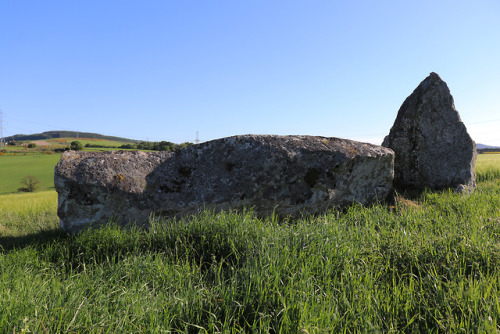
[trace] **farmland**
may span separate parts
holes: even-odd
[[[131,143],[113,140],[100,139],[86,138],[73,138],[69,137],[67,138],[55,138],[40,140],[26,141],[25,144],[32,143],[36,144],[38,148],[38,151],[45,151],[51,149],[61,148],[65,148],[70,146],[71,142],[75,141],[79,141],[84,146],[88,144],[90,145],[101,146],[104,148],[116,148],[122,145]],[[7,152],[30,153],[37,151],[28,148],[18,143],[16,146],[6,146]]]
[[[17,189],[21,186],[20,182],[25,176],[29,175],[36,176],[40,181],[40,190],[47,190],[54,189],[54,168],[60,158],[61,154],[11,154],[0,156],[0,194],[7,193],[17,192]]]
[[[124,144],[124,142],[94,139],[64,138],[59,138],[55,139],[48,139],[41,141],[32,141],[39,146],[35,149],[28,148],[24,146],[7,146],[5,153],[0,153],[0,194],[11,193],[17,192],[20,186],[20,182],[25,176],[30,175],[37,177],[40,181],[40,185],[39,190],[42,191],[54,189],[53,176],[54,178],[54,168],[61,156],[61,153],[53,153],[51,150],[55,148],[64,148],[69,146],[72,141],[78,140],[84,145],[88,144],[102,146],[104,148],[85,148],[85,150],[92,151],[102,151],[117,150],[118,147]]]
[[[370,207],[353,206],[345,211],[331,211],[316,217],[293,222],[277,221],[274,217],[258,218],[250,211],[217,213],[207,212],[180,220],[155,220],[148,230],[123,230],[114,226],[73,236],[62,234],[57,227],[55,191],[0,195],[0,332],[105,332],[109,333],[198,332],[328,333],[347,332],[498,332],[500,328],[500,238],[500,155],[479,155],[477,169],[479,182],[475,193],[462,195],[449,191],[424,193],[416,198],[399,200],[393,205],[381,204]]]
[[[99,139],[83,138],[59,138],[55,139],[50,139],[46,140],[51,146],[58,147],[67,147],[74,141],[79,141],[84,146],[88,144],[89,145],[103,146],[104,147],[115,148],[115,149],[127,143],[118,141],[106,140]],[[102,148],[99,150],[103,150]]]

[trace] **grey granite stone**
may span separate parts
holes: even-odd
[[[435,73],[431,73],[406,99],[399,110],[394,124],[382,145],[392,149],[395,153],[395,175],[394,184],[396,189],[415,189],[419,190],[428,189],[437,190],[449,188],[456,188],[461,185],[473,190],[475,186],[475,175],[476,145],[467,132],[466,128],[454,106],[454,100],[446,83]]]
[[[302,214],[316,214],[335,207],[344,207],[353,203],[368,205],[386,198],[392,192],[394,153],[390,149],[380,146],[335,138],[303,136],[244,135],[225,138],[191,146],[176,152],[85,152],[71,151],[64,153],[55,170],[55,185],[59,196],[58,213],[62,229],[68,232],[77,232],[92,224],[101,225],[113,220],[123,225],[130,224],[147,225],[151,215],[171,217],[178,217],[198,212],[203,209],[220,210],[250,207],[259,215],[276,214],[280,216],[298,217]]]

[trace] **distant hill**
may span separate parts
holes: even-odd
[[[81,132],[73,131],[48,131],[41,133],[28,135],[22,134],[18,134],[4,138],[6,142],[13,139],[16,141],[24,141],[41,140],[59,138],[85,138],[94,139],[109,140],[127,143],[137,143],[141,141],[124,138],[112,136],[108,136],[94,133]]]
[[[478,143],[476,144],[477,152],[481,154],[482,153],[500,152],[500,147],[496,146],[494,146],[486,145]]]
[[[491,146],[478,143],[476,145],[477,150],[490,149],[500,149],[500,147]]]

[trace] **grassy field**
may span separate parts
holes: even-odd
[[[123,142],[108,140],[97,139],[85,138],[60,138],[56,139],[51,139],[45,140],[48,142],[52,145],[59,145],[64,146],[68,145],[72,142],[74,141],[78,141],[82,143],[82,145],[86,145],[87,144],[104,146],[113,147],[118,147],[122,145],[127,143]]]
[[[4,195],[0,195],[0,247],[11,247],[17,242],[31,240],[29,236],[34,236],[36,239],[40,237],[40,233],[47,231],[52,232],[57,231],[59,225],[56,213],[57,205],[57,193],[54,190],[50,191],[44,191],[32,193],[23,193]]]
[[[85,232],[77,236],[68,236],[57,230],[56,192],[0,196],[0,333],[22,332],[51,333],[67,332],[124,333],[233,333],[346,333],[350,332],[417,333],[500,332],[500,180],[495,173],[482,174],[484,159],[481,155],[478,160],[478,177],[482,180],[473,194],[462,195],[451,192],[425,193],[415,199],[397,201],[395,206],[377,205],[367,208],[354,206],[342,212],[332,211],[318,217],[295,222],[279,222],[272,217],[260,220],[250,212],[205,213],[178,221],[155,221],[149,230],[124,230],[114,227]],[[484,170],[500,169],[500,160]]]
[[[6,155],[0,156],[0,194],[17,192],[17,189],[21,187],[20,183],[23,178],[28,175],[36,176],[40,181],[40,190],[47,190],[55,188],[53,179],[54,175],[54,168],[58,161],[60,160],[61,154],[22,154],[10,155]]]
[[[21,153],[25,153],[29,154],[34,152],[58,148],[65,148],[70,146],[71,142],[75,141],[79,141],[85,146],[86,144],[104,146],[104,148],[85,148],[85,150],[94,151],[104,151],[112,149],[116,149],[122,145],[131,143],[116,141],[99,139],[85,138],[54,138],[52,139],[29,141],[26,142],[28,143],[32,142],[38,145],[37,148],[33,149],[18,145],[14,146],[5,146],[5,150],[6,150],[8,154],[12,152]]]
[[[28,175],[36,176],[40,181],[40,186],[39,190],[42,191],[53,189],[54,185],[53,180],[54,168],[60,158],[61,153],[54,153],[50,154],[32,149],[17,146],[15,147],[7,147],[7,153],[0,155],[0,194],[11,193],[17,192],[21,185],[20,183],[23,178]],[[65,147],[75,140],[81,141],[83,145],[88,143],[98,145],[107,146],[111,148],[85,148],[84,151],[108,151],[111,149],[118,150],[112,146],[119,146],[125,144],[122,142],[103,140],[68,138],[62,138],[60,139],[52,139],[46,140],[56,147]]]
[[[477,178],[479,181],[491,179],[500,178],[500,153],[487,153],[478,155],[476,170],[478,174]]]

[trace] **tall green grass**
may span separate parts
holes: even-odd
[[[500,153],[489,153],[487,154],[482,154],[478,155],[477,163],[476,165],[477,181],[481,182],[482,181],[492,180],[500,178]]]
[[[60,234],[59,227],[59,221],[56,213],[57,201],[57,193],[54,191],[44,191],[44,192],[12,194],[6,195],[0,195],[0,250],[4,247],[9,248],[19,244],[23,244],[48,237],[54,234]]]
[[[273,217],[258,219],[251,211],[218,213],[206,212],[180,220],[154,219],[150,228],[125,230],[114,225],[69,237],[57,229],[56,192],[0,196],[0,333],[26,332],[47,333],[71,332],[114,333],[250,333],[344,333],[348,332],[415,333],[500,332],[500,178],[489,177],[478,183],[477,191],[462,196],[451,191],[423,193],[412,202],[397,200],[395,206],[377,205],[368,208],[356,206],[297,221],[279,221]]]
[[[218,213],[206,212],[181,220],[155,220],[148,230],[125,230],[112,226],[72,236],[56,234],[4,249],[0,254],[0,332],[19,332],[24,329],[50,333],[57,332],[147,333],[160,332],[211,333],[217,332],[308,333],[367,332],[495,332],[500,330],[500,244],[500,180],[481,183],[473,194],[465,196],[451,192],[425,193],[418,200],[419,207],[397,203],[393,209],[382,204],[367,208],[354,206],[343,212],[333,211],[313,219],[291,222],[280,222],[273,218],[259,219],[251,211]]]

